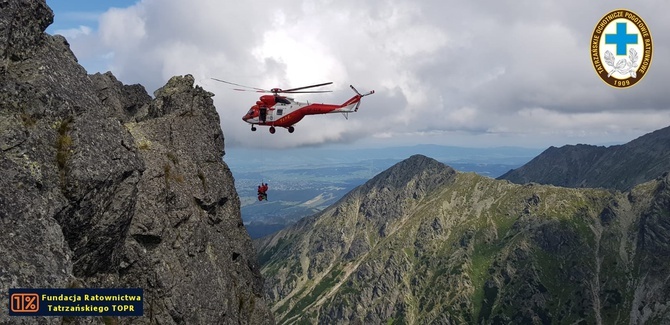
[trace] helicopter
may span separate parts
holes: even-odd
[[[272,95],[262,95],[259,99],[241,119],[251,125],[251,131],[257,131],[256,125],[265,126],[269,126],[269,132],[274,135],[277,127],[282,127],[287,129],[290,134],[295,131],[294,125],[308,115],[336,113],[342,113],[347,119],[349,113],[357,112],[362,98],[369,95],[374,94],[374,90],[364,94],[359,93],[351,84],[351,88],[356,94],[342,104],[332,104],[301,102],[296,101],[292,98],[279,95],[280,94],[313,93],[321,93],[332,92],[327,90],[305,90],[312,88],[320,87],[332,84],[332,82],[323,83],[289,89],[273,88],[268,90],[260,88],[246,86],[214,78],[213,80],[244,88],[233,88],[233,90],[240,91],[247,91],[270,94]]]

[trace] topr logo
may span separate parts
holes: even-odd
[[[625,88],[633,86],[646,75],[652,60],[652,41],[651,34],[645,22],[637,14],[625,9],[617,9],[606,14],[597,24],[591,37],[591,59],[596,72],[605,83],[616,88]]]

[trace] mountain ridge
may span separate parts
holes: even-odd
[[[670,169],[670,127],[666,127],[639,137],[625,144],[607,147],[586,145],[567,145],[559,148],[550,147],[525,165],[501,175],[498,179],[504,179],[521,184],[531,182],[569,187],[598,187],[615,189],[625,191],[638,184],[654,179]]]
[[[669,282],[661,274],[668,274],[670,266],[665,257],[670,251],[670,224],[667,217],[670,179],[667,174],[624,193],[597,189],[577,189],[535,184],[520,185],[467,173],[459,173],[436,161],[426,164],[435,168],[429,172],[407,168],[418,164],[403,161],[346,195],[337,204],[274,235],[256,241],[266,282],[265,294],[279,323],[315,322],[332,324],[395,323],[539,323],[562,322],[612,323],[630,322],[636,324],[670,321]],[[438,182],[418,178],[430,176],[440,178]],[[415,177],[387,177],[404,173]],[[415,184],[437,184],[431,188]]]

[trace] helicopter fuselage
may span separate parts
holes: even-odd
[[[264,125],[288,128],[297,123],[307,115],[325,114],[334,113],[344,113],[355,112],[357,109],[357,104],[362,96],[357,94],[346,102],[340,105],[334,104],[299,102],[291,98],[282,97],[283,102],[277,102],[270,106],[266,104],[265,96],[262,96],[260,101],[250,109],[242,119],[246,122],[253,125]],[[265,119],[261,118],[265,109]]]
[[[341,104],[332,104],[301,102],[296,101],[292,98],[280,96],[277,94],[283,91],[279,89],[272,89],[273,95],[263,95],[258,100],[241,119],[250,124],[252,131],[256,131],[255,125],[260,125],[269,126],[270,133],[275,133],[275,127],[285,127],[290,133],[294,132],[294,125],[308,115],[326,114],[335,113],[341,113],[348,118],[348,113],[357,112],[362,98],[369,95],[373,94],[374,90],[364,94],[359,93],[353,86],[350,86],[356,94],[348,100]],[[304,92],[299,90],[324,85],[324,84],[310,86],[292,89],[293,93]],[[288,90],[282,92],[291,93]],[[264,91],[258,88],[257,91]]]

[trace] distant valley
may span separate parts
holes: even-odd
[[[305,217],[321,211],[336,202],[347,193],[398,162],[414,154],[427,154],[459,171],[472,172],[494,178],[523,165],[537,155],[542,150],[514,147],[484,148],[468,148],[432,145],[418,145],[415,146],[366,149],[330,149],[310,148],[275,150],[228,148],[224,159],[233,172],[236,188],[241,200],[243,220],[251,237],[256,238],[272,233]],[[268,201],[259,202],[256,197],[256,187],[262,182],[268,183],[270,188]]]

